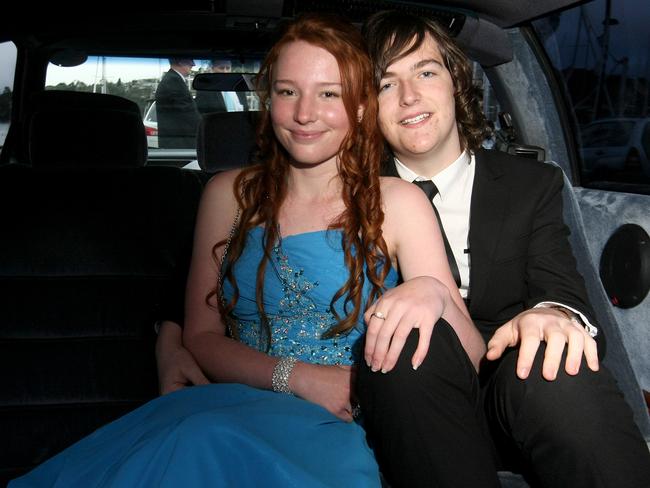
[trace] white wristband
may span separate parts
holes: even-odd
[[[585,330],[590,337],[595,338],[598,333],[598,328],[589,323],[585,323],[580,316],[572,310],[564,306],[560,305],[551,305],[546,308],[550,308],[558,310],[565,314],[570,320],[573,323],[577,326]]]

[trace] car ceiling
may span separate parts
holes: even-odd
[[[0,41],[11,40],[20,45],[35,47],[40,46],[53,52],[62,49],[83,49],[88,53],[143,55],[192,53],[196,57],[209,57],[231,51],[243,57],[259,55],[272,44],[278,23],[303,12],[324,11],[343,13],[354,22],[361,24],[374,11],[394,8],[422,15],[433,15],[443,24],[475,60],[488,67],[509,61],[511,57],[511,46],[503,28],[515,26],[544,14],[585,2],[572,0],[469,0],[408,2],[391,0],[208,0],[178,2],[179,8],[170,7],[170,3],[136,2],[122,2],[118,0],[101,7],[104,11],[78,10],[66,9],[60,2],[54,7],[37,7],[32,4],[17,8],[13,13],[5,12],[0,21]],[[34,10],[40,11],[37,17]]]

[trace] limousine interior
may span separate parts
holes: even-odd
[[[7,129],[0,156],[0,352],[0,484],[22,474],[100,426],[158,395],[154,350],[156,322],[174,300],[183,300],[177,277],[188,266],[196,210],[203,185],[215,172],[247,164],[253,144],[256,99],[251,81],[281,22],[308,11],[337,11],[360,25],[371,12],[391,7],[437,18],[466,50],[475,63],[475,79],[482,88],[485,111],[496,130],[487,147],[558,164],[565,172],[564,213],[571,230],[571,243],[608,345],[604,362],[616,378],[646,440],[650,442],[650,419],[644,393],[650,390],[650,238],[650,182],[637,158],[593,172],[594,161],[585,172],[581,155],[581,128],[599,118],[648,116],[650,73],[634,75],[630,67],[624,83],[608,58],[622,55],[612,41],[603,57],[577,65],[588,50],[579,51],[568,67],[562,43],[572,39],[580,45],[579,25],[600,35],[598,49],[614,37],[616,1],[520,0],[394,1],[332,0],[204,1],[183,2],[165,11],[151,1],[150,9],[126,2],[112,2],[95,11],[70,11],[58,3],[55,9],[31,5],[0,17],[0,61],[3,71],[14,73],[1,99],[10,101],[5,122]],[[194,59],[192,95],[205,91],[242,93],[241,110],[202,113],[194,142],[186,147],[166,147],[155,126],[142,125],[169,57]],[[597,83],[577,100],[576,77],[591,78]],[[528,486],[518,474],[502,473],[503,486]],[[230,73],[211,73],[216,59],[230,60]],[[631,86],[639,93],[639,101],[629,101]],[[650,132],[641,138],[650,146]],[[626,103],[613,107],[622,96]]]

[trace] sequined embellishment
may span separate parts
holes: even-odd
[[[282,289],[282,296],[274,313],[267,312],[271,333],[270,355],[284,357],[295,357],[308,362],[320,364],[353,364],[356,354],[355,343],[359,343],[361,333],[356,329],[347,334],[327,339],[322,338],[323,334],[337,323],[336,317],[329,308],[329,304],[319,306],[312,297],[312,291],[320,285],[318,281],[310,281],[305,275],[303,268],[293,266],[282,250],[281,243],[273,248],[271,264],[267,269],[267,273],[275,272]],[[259,350],[265,350],[267,342],[259,321],[238,320],[240,340],[245,343]]]

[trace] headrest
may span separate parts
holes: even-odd
[[[207,173],[214,173],[218,171],[244,167],[250,163],[253,150],[255,146],[255,140],[256,112],[245,111],[247,112],[217,112],[204,114],[199,125],[197,140],[197,157],[200,168]]]
[[[136,103],[124,98],[112,95],[64,91],[44,91],[38,93],[32,100],[31,116],[28,120],[27,140],[29,161],[33,167],[124,167],[144,166],[147,158],[147,141],[140,111]]]

